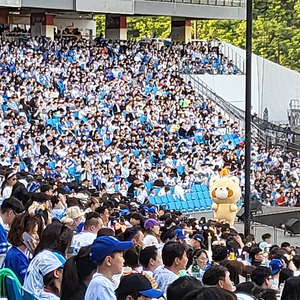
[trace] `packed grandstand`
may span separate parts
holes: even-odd
[[[300,258],[290,244],[272,245],[270,234],[265,234],[260,242],[252,235],[246,237],[223,222],[195,218],[184,214],[211,210],[212,201],[209,192],[209,179],[223,174],[234,175],[239,178],[242,191],[244,187],[244,156],[245,136],[237,123],[223,118],[211,100],[196,92],[190,82],[184,82],[181,73],[201,73],[229,75],[239,73],[237,67],[223,55],[218,47],[199,44],[169,44],[159,48],[155,42],[111,41],[99,40],[95,43],[86,40],[50,39],[38,37],[16,43],[0,42],[0,98],[1,104],[0,145],[2,186],[1,193],[2,200],[0,224],[1,239],[0,252],[4,269],[0,269],[0,278],[6,281],[7,288],[0,291],[2,296],[10,298],[9,293],[22,289],[23,297],[35,295],[39,299],[109,299],[113,300],[161,298],[164,294],[168,299],[276,299],[281,293],[284,300],[294,288],[300,286],[299,277]],[[280,147],[271,148],[253,141],[251,151],[251,199],[259,200],[265,205],[300,206],[299,187],[300,153],[285,153]],[[120,278],[119,273],[131,274]],[[6,237],[6,226],[11,227]]]

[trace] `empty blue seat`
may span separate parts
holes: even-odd
[[[206,209],[205,204],[203,200],[199,201],[201,200],[194,200],[195,206],[201,211],[205,211]]]
[[[168,208],[171,210],[176,210],[175,202],[170,202],[172,203],[168,203]]]
[[[107,148],[111,143],[113,141],[109,140],[105,140],[104,143]]]
[[[37,297],[32,293],[28,291],[23,288],[22,289],[21,293],[22,295],[22,300],[39,300],[39,298]]]
[[[162,200],[160,196],[155,196],[155,200],[156,204],[161,205],[162,204]]]
[[[135,157],[138,157],[140,153],[140,151],[138,150],[134,150],[133,153]]]
[[[182,207],[181,202],[175,202],[175,204],[176,210],[181,211],[182,211]]]
[[[199,200],[193,200],[194,206],[194,212],[199,212],[201,210],[201,206]]]
[[[17,281],[12,277],[9,275],[8,274],[5,278],[7,292],[8,298],[10,300],[22,300],[21,292],[19,288],[18,287]]]
[[[185,197],[187,201],[193,200],[192,197],[191,193],[187,193],[186,192]]]
[[[169,204],[170,202],[174,202],[174,199],[172,195],[167,195],[168,200]]]
[[[75,177],[76,173],[76,167],[70,167],[72,168],[68,168],[68,172],[70,176]]]
[[[188,200],[187,203],[188,208],[188,212],[193,212],[195,208],[195,204],[194,204],[193,200]]]
[[[196,186],[194,184],[191,188],[191,192],[197,192]]]
[[[155,205],[157,204],[155,200],[155,197],[149,197],[149,203]]]
[[[144,184],[149,191],[153,186],[154,183],[152,182],[144,182]]]
[[[177,168],[177,172],[180,176],[181,175],[183,174],[185,170],[183,166],[178,166]]]
[[[163,195],[165,196],[161,196],[162,203],[163,203],[167,204],[168,202],[168,200],[167,195]]]
[[[205,185],[201,185],[202,191],[208,191],[208,187]]]
[[[182,207],[181,211],[184,213],[190,212],[189,211],[188,203],[185,201],[181,201],[181,205]]]

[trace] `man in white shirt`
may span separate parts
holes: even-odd
[[[188,259],[186,255],[186,246],[179,242],[170,242],[165,244],[162,252],[162,258],[164,265],[157,267],[153,274],[154,278],[158,285],[160,290],[166,292],[168,286],[173,282],[179,277],[179,271],[185,270]]]
[[[116,300],[115,291],[118,285],[113,279],[113,275],[121,274],[124,261],[123,255],[123,251],[129,249],[134,244],[130,241],[122,242],[118,240],[114,237],[108,236],[103,236],[96,239],[93,243],[90,248],[90,256],[91,260],[97,263],[97,271],[94,275],[87,289],[84,300]]]
[[[101,228],[103,224],[101,217],[100,219],[100,214],[96,212],[91,212],[86,215],[86,219],[84,225],[84,230],[76,236],[74,236],[74,253],[77,254],[80,249],[84,246],[91,245],[93,242],[97,237],[97,233]]]

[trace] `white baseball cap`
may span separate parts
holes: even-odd
[[[63,268],[66,261],[66,260],[62,255],[57,252],[50,252],[49,255],[45,256],[39,267],[39,269],[43,277],[53,271],[59,268]]]

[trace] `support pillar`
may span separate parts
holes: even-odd
[[[127,25],[126,18],[125,16],[115,15],[111,15],[107,14],[106,16],[105,29],[105,38],[108,40],[112,39],[113,40],[119,39],[122,40],[127,40]]]
[[[171,22],[171,37],[173,42],[178,42],[182,43],[182,42],[186,43],[190,42],[191,38],[191,20],[189,20],[182,18],[178,18],[172,17]]]
[[[31,30],[31,36],[44,36],[49,37],[54,40],[54,15],[43,13],[32,13],[31,16],[30,20]]]

